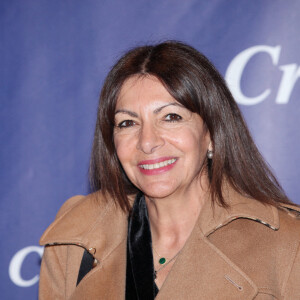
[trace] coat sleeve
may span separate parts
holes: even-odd
[[[284,300],[299,299],[300,299],[300,243],[298,243],[298,245],[291,268],[288,276],[287,281],[284,287]]]
[[[67,246],[46,246],[44,250],[41,266],[40,276],[39,291],[39,300],[57,299],[66,299],[66,272],[67,250]]]

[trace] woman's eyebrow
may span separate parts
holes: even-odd
[[[160,112],[165,108],[169,106],[173,106],[184,107],[183,105],[177,102],[170,102],[172,103],[168,103],[162,106],[157,108],[154,110],[154,114],[156,114]],[[127,115],[138,118],[138,114],[129,110],[125,109],[119,109],[115,111],[115,115],[119,113],[125,114],[129,114]]]
[[[132,117],[136,117],[137,119],[138,115],[137,114],[131,111],[124,109],[120,109],[115,111],[115,115],[119,113],[127,114],[131,116]]]
[[[170,102],[172,103],[168,103],[160,107],[155,109],[154,112],[156,114],[158,113],[166,107],[171,106],[178,106],[182,108],[183,107],[184,107],[183,105],[177,102]]]

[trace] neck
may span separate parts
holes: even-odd
[[[156,247],[158,252],[165,253],[171,249],[175,252],[180,250],[182,248],[193,229],[197,220],[208,193],[203,190],[199,190],[195,191],[191,191],[159,199],[146,197],[146,201],[150,223],[153,246]]]

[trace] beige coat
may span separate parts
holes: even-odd
[[[280,209],[262,204],[254,200],[242,197],[230,189],[225,196],[231,207],[229,211],[217,205],[213,208],[209,201],[203,206],[195,227],[156,298],[157,300],[168,299],[176,300],[201,299],[217,300],[252,299],[260,300],[279,299],[300,300],[300,228],[299,209],[292,206]],[[68,200],[59,211],[56,219],[45,232],[40,241],[41,245],[46,245],[41,267],[39,299],[105,299],[109,300],[124,299],[126,265],[127,216],[111,203],[105,204],[100,193],[87,196],[77,196]],[[78,273],[84,249],[88,249],[95,257],[97,264],[82,280],[76,288]]]

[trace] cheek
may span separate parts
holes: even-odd
[[[198,164],[202,164],[203,159],[205,159],[206,154],[208,147],[209,142],[205,134],[200,134],[199,136],[199,132],[189,131],[187,131],[182,134],[175,136],[177,137],[173,139],[174,144],[176,144],[176,147],[182,151],[188,161],[193,161],[194,163],[197,161],[196,165]]]
[[[188,130],[183,130],[173,135],[172,139],[172,143],[182,150],[184,152],[197,151],[198,153],[201,148],[201,139],[198,132],[196,133],[192,131]]]
[[[119,159],[122,164],[123,156],[124,155],[123,152],[125,152],[121,149],[123,149],[121,140],[117,137],[114,137],[114,143],[116,152]]]
[[[127,166],[126,165],[130,160],[131,154],[130,143],[123,138],[119,137],[114,137],[114,142],[117,155],[119,160],[123,167]]]

